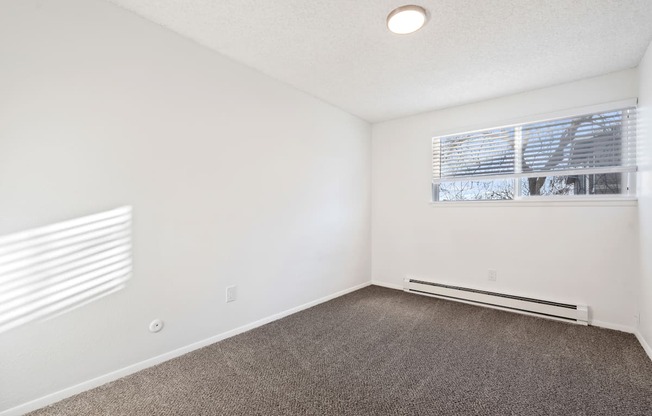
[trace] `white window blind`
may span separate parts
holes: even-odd
[[[449,181],[461,181],[503,179],[523,177],[540,177],[554,171],[554,175],[599,174],[636,171],[635,152],[636,108],[630,107],[610,111],[511,126],[468,133],[437,137],[433,138],[433,184]]]

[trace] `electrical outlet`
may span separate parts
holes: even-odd
[[[634,321],[635,327],[639,327],[640,323],[640,314],[636,313],[634,316]]]
[[[489,269],[488,272],[488,280],[491,281],[495,282],[497,279],[497,271],[495,270]]]
[[[226,288],[226,303],[233,302],[237,299],[237,286],[230,286]]]

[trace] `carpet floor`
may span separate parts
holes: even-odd
[[[583,327],[442,300],[371,286],[91,390],[32,413],[38,415],[482,415],[652,415],[652,363],[633,335],[594,327]]]

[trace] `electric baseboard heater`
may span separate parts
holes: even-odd
[[[406,277],[404,281],[404,291],[417,294],[451,300],[524,314],[552,319],[584,325],[588,325],[588,306],[568,304],[487,291],[448,285],[416,278]]]

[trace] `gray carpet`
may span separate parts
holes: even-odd
[[[399,291],[372,286],[156,366],[37,411],[33,415],[552,415],[652,415],[652,363],[633,335],[591,327],[583,327],[404,293]]]

